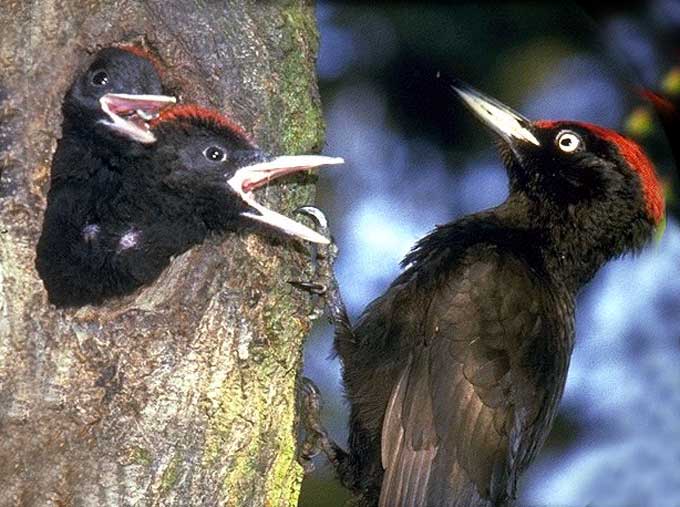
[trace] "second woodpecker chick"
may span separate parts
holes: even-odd
[[[250,222],[264,223],[287,234],[315,242],[326,242],[325,238],[305,226],[259,204],[251,192],[278,177],[327,164],[341,163],[342,159],[318,156],[299,156],[271,157],[264,153],[233,123],[217,112],[193,106],[176,106],[164,112],[150,124],[154,142],[126,160],[121,169],[121,184],[115,191],[100,196],[98,220],[93,223],[89,210],[81,205],[77,194],[60,205],[58,219],[52,222],[53,230],[45,232],[55,241],[58,253],[49,259],[52,276],[46,284],[51,302],[59,306],[76,306],[101,303],[107,298],[128,294],[143,285],[153,282],[174,257],[201,242],[210,234],[238,230]]]

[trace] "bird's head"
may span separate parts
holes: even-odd
[[[88,135],[97,135],[107,139],[112,137],[119,139],[122,133],[126,138],[142,143],[150,143],[154,140],[148,129],[148,121],[157,116],[162,109],[175,102],[174,97],[162,95],[162,86],[159,65],[153,57],[140,48],[133,46],[108,47],[99,52],[87,70],[75,80],[65,99],[63,109],[64,117],[70,126]]]
[[[235,230],[245,221],[255,221],[266,224],[287,234],[318,243],[328,243],[325,238],[311,229],[258,203],[253,193],[257,189],[282,176],[326,165],[343,163],[342,159],[315,155],[274,157],[265,153],[253,143],[241,128],[224,116],[214,111],[191,105],[182,105],[167,109],[151,122],[151,131],[157,140],[147,148],[145,178],[154,179],[144,183],[146,187],[152,187],[169,196],[167,205],[190,206],[191,212],[199,216],[210,230]],[[132,178],[140,177],[133,173]]]
[[[511,193],[521,193],[537,204],[535,209],[542,213],[541,224],[547,227],[579,228],[602,248],[611,249],[613,255],[641,247],[653,236],[654,229],[661,223],[664,215],[664,199],[661,185],[652,163],[636,143],[614,131],[596,125],[573,121],[530,121],[504,104],[473,89],[460,81],[454,81],[450,86],[482,122],[500,138],[501,151],[510,179]]]

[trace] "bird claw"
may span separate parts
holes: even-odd
[[[321,453],[325,455],[331,465],[335,470],[342,483],[346,485],[351,484],[351,472],[349,468],[349,454],[331,439],[321,421],[322,398],[319,389],[313,381],[306,377],[302,377],[302,383],[299,389],[298,404],[301,424],[306,434],[298,450],[298,461],[307,473],[315,469],[311,459]]]
[[[315,223],[317,232],[329,239],[329,244],[325,246],[320,245],[316,245],[316,260],[320,259],[331,258],[331,264],[333,263],[337,254],[337,247],[329,230],[329,223],[327,218],[322,210],[313,206],[307,205],[296,208],[293,213],[306,216],[312,219]]]
[[[328,231],[328,222],[323,212],[318,208],[311,206],[303,206],[296,209],[294,213],[303,214],[312,218],[318,224],[319,232],[330,239],[330,243],[326,246],[316,245],[316,254],[312,262],[317,280],[313,281],[288,280],[290,284],[299,289],[324,298],[330,321],[336,326],[336,331],[347,336],[353,336],[352,329],[333,269],[334,263],[338,253],[337,247]]]
[[[311,218],[316,222],[317,226],[322,230],[321,233],[327,232],[328,228],[328,222],[326,217],[324,213],[318,208],[310,205],[302,206],[294,210],[294,214],[302,214]]]
[[[300,420],[306,435],[299,447],[297,459],[307,474],[315,469],[311,459],[323,452],[324,444],[321,442],[329,440],[327,433],[321,422],[321,410],[322,404],[321,395],[319,389],[309,378],[303,377],[299,391],[300,395]]]
[[[322,452],[336,472],[343,485],[351,487],[353,475],[349,454],[331,439],[321,422],[321,396],[317,387],[310,379],[303,377],[300,392],[300,417],[306,436],[299,449],[298,460],[306,472],[313,470],[312,458]],[[303,206],[294,211],[298,214],[304,214],[316,222],[319,233],[329,238],[331,242],[326,246],[315,245],[315,254],[313,258],[314,272],[319,281],[288,281],[297,288],[324,298],[329,318],[339,332],[352,336],[352,330],[333,269],[338,250],[328,230],[328,222],[322,211],[312,206]]]
[[[312,280],[290,280],[287,282],[298,289],[317,296],[325,296],[330,286],[332,286],[333,274],[333,266],[337,253],[337,248],[329,232],[329,226],[328,221],[325,215],[320,209],[313,206],[303,206],[296,209],[293,213],[304,215],[310,218],[314,221],[318,233],[328,238],[331,242],[327,245],[313,245],[312,258],[313,273]]]
[[[319,295],[324,295],[327,290],[327,286],[320,283],[291,280],[288,280],[288,283],[300,290],[308,292],[312,294]]]

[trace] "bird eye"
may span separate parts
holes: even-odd
[[[96,86],[104,86],[108,84],[110,79],[106,72],[102,70],[99,70],[94,72],[91,79],[91,83]]]
[[[582,140],[577,134],[572,131],[565,130],[558,133],[555,141],[557,145],[560,150],[566,153],[571,153],[575,151],[580,148],[582,144]]]
[[[223,162],[226,158],[226,152],[222,149],[216,146],[211,146],[202,151],[206,159],[212,162]]]

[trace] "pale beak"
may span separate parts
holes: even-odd
[[[459,80],[454,80],[448,84],[459,96],[470,110],[474,112],[482,122],[503,139],[511,145],[517,141],[528,142],[540,147],[540,143],[531,130],[531,121],[495,99],[485,95]]]
[[[141,95],[110,93],[100,97],[100,105],[103,112],[111,119],[99,121],[112,130],[134,141],[149,145],[157,140],[150,130],[148,122],[158,116],[162,110],[176,103],[175,97],[159,95]]]
[[[257,202],[252,194],[253,190],[266,184],[270,181],[285,175],[313,169],[326,165],[335,165],[344,163],[343,158],[312,155],[304,155],[300,156],[281,156],[268,161],[243,167],[237,170],[227,183],[255,212],[242,212],[241,215],[273,227],[287,234],[312,242],[322,244],[328,244],[329,240],[313,230],[287,217],[265,207]]]

